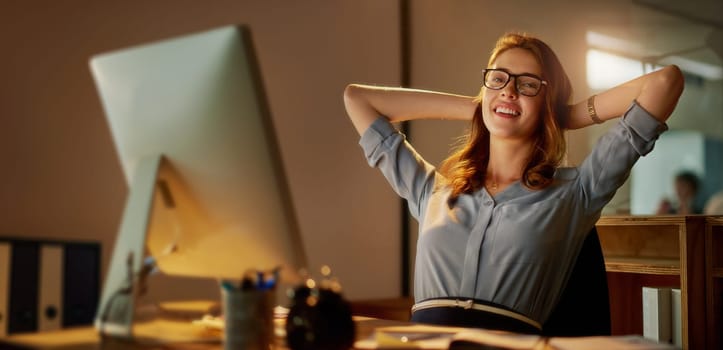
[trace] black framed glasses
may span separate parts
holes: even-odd
[[[543,85],[548,85],[547,81],[543,80],[535,75],[527,73],[519,74],[513,74],[501,69],[484,69],[484,86],[490,89],[497,90],[503,89],[509,82],[511,78],[515,78],[515,85],[516,91],[522,95],[533,97],[538,95]]]

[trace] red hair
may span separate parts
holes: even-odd
[[[525,34],[509,33],[499,38],[490,57],[488,66],[492,65],[500,54],[512,48],[519,48],[528,50],[542,67],[542,79],[548,82],[544,89],[544,102],[539,123],[534,134],[534,145],[523,171],[522,182],[526,187],[536,190],[544,189],[552,183],[555,170],[563,160],[566,150],[563,128],[569,116],[569,102],[572,92],[571,84],[558,58],[549,46],[537,38]],[[447,183],[451,188],[450,203],[454,202],[461,194],[470,193],[481,189],[484,185],[489,155],[489,132],[484,124],[480,106],[477,107],[469,132],[458,149],[441,164],[440,171],[447,179]],[[482,99],[483,86],[477,98],[479,104]]]

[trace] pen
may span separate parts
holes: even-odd
[[[233,284],[228,281],[224,280],[222,280],[221,284],[223,289],[227,291],[232,291],[236,290],[236,288]]]
[[[241,290],[246,291],[252,290],[256,288],[254,281],[255,275],[253,271],[251,270],[247,270],[244,274],[241,281],[240,288]]]
[[[257,274],[258,279],[257,280],[257,290],[274,290],[279,280],[279,276],[280,268],[277,267],[269,272],[258,271]]]
[[[242,280],[240,287],[241,290],[246,291],[252,290],[254,289],[254,285],[251,279],[247,277],[244,277]]]
[[[265,288],[265,281],[264,272],[262,271],[258,271],[256,272],[257,276],[257,283],[256,288],[259,290],[264,290]]]

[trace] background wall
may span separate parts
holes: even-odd
[[[400,259],[398,200],[377,171],[367,167],[357,144],[358,137],[344,114],[341,91],[348,82],[399,86],[401,71],[399,1],[310,0],[302,2],[220,0],[212,2],[177,0],[99,2],[88,0],[57,2],[31,0],[0,3],[0,77],[0,235],[102,240],[105,265],[109,258],[127,190],[87,64],[88,58],[97,53],[233,23],[248,23],[252,30],[307,253],[314,272],[322,264],[331,264],[352,299],[385,297],[399,295]],[[597,2],[567,0],[496,2],[472,0],[410,0],[411,87],[473,95],[479,92],[481,70],[498,35],[511,30],[526,31],[541,37],[556,51],[572,80],[576,102],[591,94],[585,78],[586,32],[592,30],[619,35],[647,48],[652,42],[684,47],[704,42],[707,31],[678,18],[666,17],[641,30],[640,4],[650,1],[613,0]],[[413,122],[409,136],[413,144],[432,164],[441,161],[465,126],[455,122]],[[614,123],[568,133],[569,164],[579,164],[599,135]],[[708,98],[712,106],[718,106],[710,125],[721,126],[720,87]],[[706,11],[716,0],[691,0],[689,7]],[[701,106],[695,95],[688,103],[682,101],[677,113]],[[685,36],[665,34],[683,23]],[[706,108],[689,114],[704,116]],[[625,186],[620,192],[624,198],[629,191]],[[672,128],[690,127],[671,123]]]
[[[487,66],[487,60],[497,38],[504,32],[517,31],[530,33],[544,40],[556,53],[571,80],[574,93],[571,101],[579,102],[595,92],[588,86],[586,58],[587,51],[591,46],[585,37],[589,30],[628,40],[637,55],[659,55],[703,46],[710,29],[688,18],[677,17],[641,6],[646,1],[612,0],[602,2],[557,0],[549,1],[520,0],[505,2],[458,0],[443,2],[431,0],[413,0],[411,4],[412,41],[411,86],[418,88],[447,91],[465,95],[478,95],[482,79],[481,70]],[[687,82],[686,89],[674,114],[668,123],[671,129],[703,131],[710,136],[723,140],[723,95],[718,81]],[[448,155],[451,146],[464,131],[466,124],[458,121],[411,121],[409,138],[418,151],[431,163],[438,164]],[[568,165],[579,165],[590,151],[601,134],[619,121],[615,120],[603,124],[567,132],[568,152],[567,161]],[[630,209],[630,187],[629,182],[620,189],[605,213],[612,214]],[[700,14],[714,7],[720,8],[720,2],[693,0],[690,6],[701,10],[689,12]],[[688,149],[678,149],[679,153],[653,152],[654,154],[675,158],[684,157]],[[415,250],[417,223],[412,219],[410,223],[412,235],[410,250]],[[672,178],[661,178],[655,183],[663,186],[660,191],[669,191],[667,186],[672,186]],[[723,162],[723,153],[710,156]],[[657,192],[648,199],[658,202]],[[673,3],[669,1],[657,1],[661,5]],[[616,67],[607,67],[609,73]]]
[[[249,23],[253,36],[302,233],[313,272],[322,264],[329,264],[340,278],[350,298],[370,298],[399,294],[399,224],[397,199],[379,174],[367,166],[357,144],[358,138],[343,109],[342,93],[346,84],[355,80],[399,86],[400,63],[397,1],[320,1],[291,2],[234,0],[207,2],[177,0],[101,2],[86,0],[60,1],[29,1],[0,3],[0,77],[0,224],[0,235],[102,241],[105,272],[124,204],[127,188],[88,66],[89,56],[110,50],[235,23]]]

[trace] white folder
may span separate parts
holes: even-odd
[[[672,341],[671,330],[671,303],[670,298],[671,294],[670,288],[642,287],[643,318],[643,337],[662,343],[669,343]]]
[[[47,331],[60,329],[62,325],[63,285],[63,247],[59,245],[51,245],[47,244],[41,246],[40,257],[40,261],[39,282],[38,286],[39,290],[38,306],[37,310],[38,314],[38,331]]]
[[[676,288],[671,289],[671,311],[672,331],[671,329],[672,337],[672,343],[677,346],[682,348],[682,320],[681,297],[681,290]]]
[[[9,295],[10,280],[11,245],[8,243],[0,243],[0,337],[3,337],[7,335],[9,312]]]

